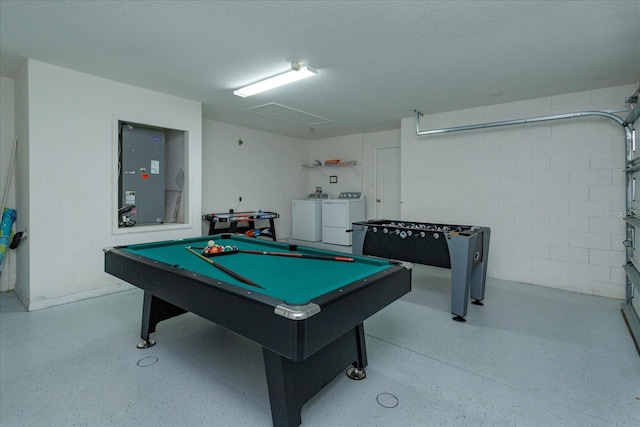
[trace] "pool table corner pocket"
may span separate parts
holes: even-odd
[[[320,313],[321,309],[320,306],[314,303],[309,303],[302,305],[291,305],[284,303],[275,306],[274,313],[276,314],[292,320],[303,320],[308,318],[316,314]]]

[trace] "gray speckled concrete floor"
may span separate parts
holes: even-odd
[[[365,326],[369,364],[365,381],[354,381],[341,374],[302,408],[303,426],[564,426],[640,426],[640,359],[620,313],[620,301],[504,281],[488,279],[485,307],[470,305],[466,323],[453,322],[449,313],[449,271],[415,264],[412,292],[367,320]],[[190,313],[161,323],[154,337],[159,344],[146,350],[137,350],[143,292],[134,290],[28,313],[12,293],[0,294],[0,426],[270,426],[271,416],[260,346]]]

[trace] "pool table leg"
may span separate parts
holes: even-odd
[[[161,299],[145,291],[144,295],[141,334],[142,342],[138,343],[137,347],[141,349],[150,347],[156,344],[154,340],[149,339],[151,333],[156,332],[156,327],[159,322],[187,312],[187,311]]]
[[[263,347],[263,356],[270,400],[272,417],[274,427],[297,427],[302,423],[301,414],[302,406],[319,391],[350,365],[356,365],[360,370],[367,366],[367,360],[363,325],[361,324],[302,361],[293,361]]]

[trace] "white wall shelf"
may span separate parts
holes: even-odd
[[[357,161],[341,161],[336,163],[322,164],[307,164],[300,166],[304,169],[318,168],[327,167],[352,167],[358,165]]]
[[[300,166],[304,169],[318,169],[322,174],[322,175],[326,177],[323,168],[332,168],[349,167],[352,169],[356,176],[360,176],[354,167],[358,165],[357,161],[353,161],[341,161],[336,163],[322,164],[312,164],[310,165],[308,164]]]

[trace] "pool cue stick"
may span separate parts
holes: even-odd
[[[14,163],[18,140],[18,136],[16,134],[14,141],[9,167],[9,170],[7,176],[7,180],[5,186],[2,202],[2,209],[0,212],[0,217],[1,217],[6,207],[6,201],[8,194],[10,186],[13,170]]]
[[[239,252],[244,253],[264,255],[277,256],[289,257],[298,258],[304,258],[324,260],[350,262],[354,262],[354,258],[349,257],[337,256],[310,255],[306,254],[294,253],[270,252],[266,251],[248,250],[239,250]]]
[[[230,275],[240,281],[252,286],[263,289],[265,288],[261,286],[240,275],[229,269],[221,265],[216,263],[212,260],[193,250],[190,245],[185,248],[193,254],[197,256],[211,265]]]

